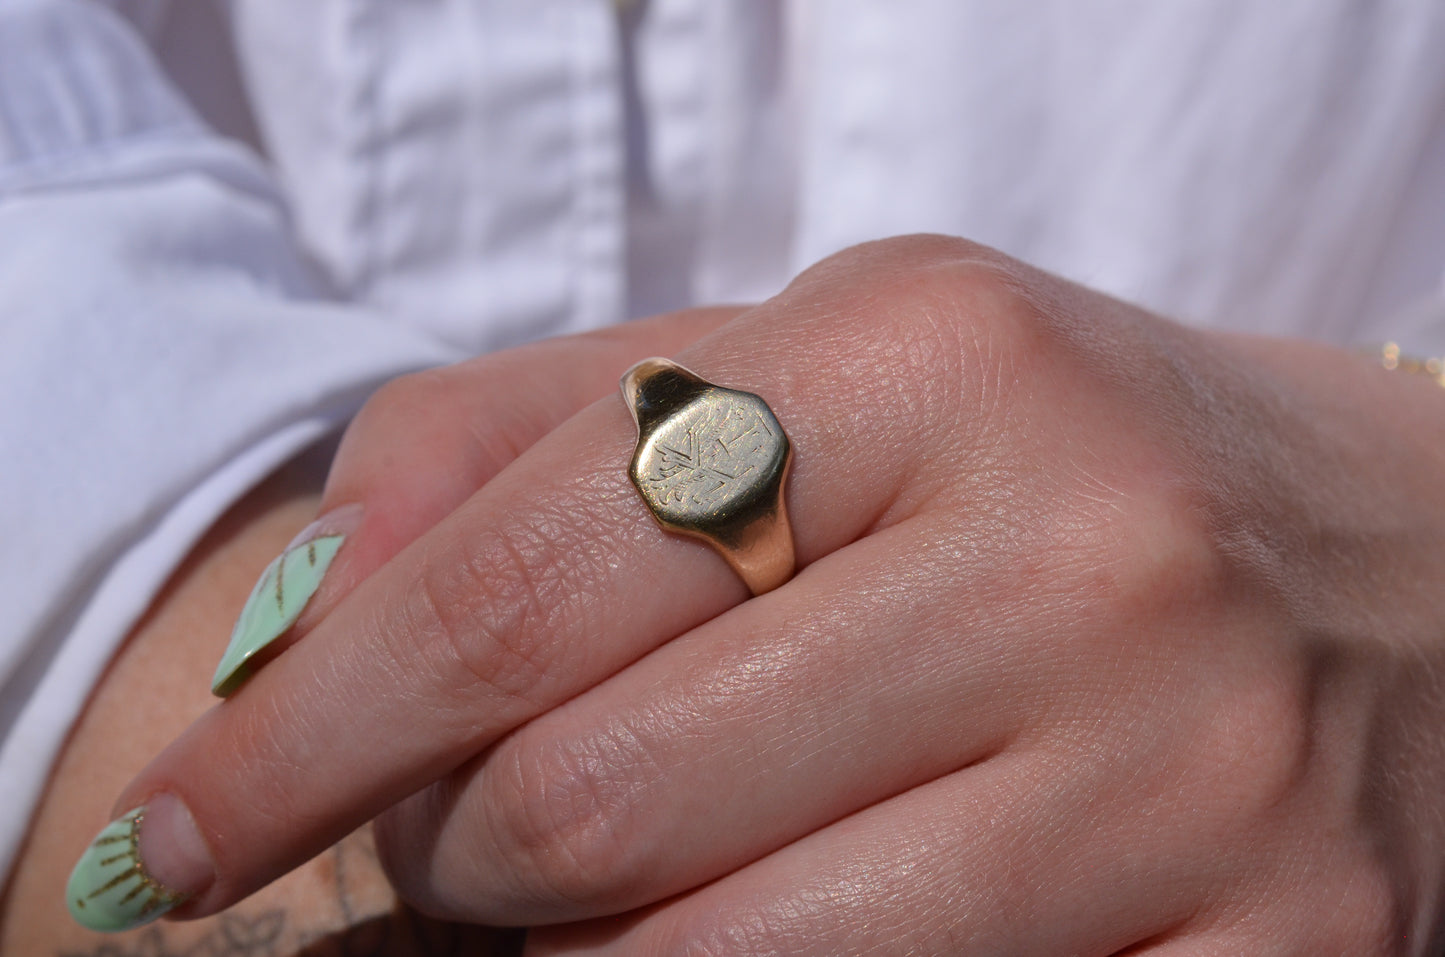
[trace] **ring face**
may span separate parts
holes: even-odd
[[[640,444],[632,466],[633,481],[660,522],[681,528],[706,530],[728,516],[755,505],[759,495],[780,482],[788,458],[789,444],[771,410],[754,394],[714,387],[668,417]]]
[[[653,358],[637,364],[622,379],[622,391],[638,427],[638,440],[628,475],[656,520],[666,529],[706,540],[726,559],[755,595],[776,587],[793,574],[794,553],[783,493],[791,462],[791,443],[768,405],[757,395],[714,385],[669,360]]]

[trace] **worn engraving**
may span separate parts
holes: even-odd
[[[758,483],[773,479],[783,458],[783,442],[770,415],[760,401],[749,395],[718,390],[660,426],[653,434],[642,464],[641,484],[645,493],[661,510],[690,512],[718,510],[751,490]]]

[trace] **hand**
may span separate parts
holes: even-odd
[[[1326,347],[1192,332],[960,241],[923,237],[857,247],[809,270],[782,295],[691,343],[676,358],[713,381],[763,394],[792,436],[797,458],[789,494],[801,570],[785,587],[752,600],[722,560],[700,543],[664,534],[623,474],[635,433],[615,396],[577,411],[502,467],[452,474],[435,466],[474,455],[464,427],[408,479],[416,499],[385,495],[396,411],[416,398],[404,383],[375,400],[338,464],[327,500],[364,503],[363,539],[391,510],[440,520],[373,572],[359,546],[348,594],[233,698],[201,719],[126,790],[119,811],[167,791],[188,805],[213,860],[188,913],[221,909],[378,813],[378,847],[403,895],[434,915],[487,922],[559,924],[528,939],[534,953],[1151,953],[1423,953],[1439,942],[1442,668],[1445,394]],[[464,366],[434,400],[441,424],[474,422]],[[550,394],[549,364],[512,360],[521,402]],[[141,849],[161,877],[178,852],[160,836]]]

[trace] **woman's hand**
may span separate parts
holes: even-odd
[[[359,546],[302,638],[172,745],[123,794],[118,812],[171,794],[188,807],[203,841],[184,842],[184,811],[142,833],[141,851],[155,876],[194,893],[190,916],[223,908],[379,813],[378,848],[403,896],[438,917],[562,926],[531,934],[535,953],[863,954],[910,953],[1425,953],[1440,937],[1445,641],[1445,394],[1328,348],[1192,332],[960,241],[920,236],[858,247],[810,269],[784,293],[681,349],[676,358],[714,382],[762,394],[790,434],[797,454],[788,496],[801,570],[783,588],[754,599],[715,552],[656,526],[624,474],[636,434],[621,401],[611,396],[550,427],[505,467],[467,468],[487,442],[453,430],[419,469],[388,450],[421,392],[447,422],[466,422],[467,368],[382,393],[360,420],[328,488],[329,504],[362,503],[360,540],[404,514],[388,545]],[[513,361],[521,407],[557,390],[546,363]]]

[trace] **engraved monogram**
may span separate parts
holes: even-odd
[[[660,508],[673,507],[708,510],[719,508],[766,480],[776,468],[784,446],[777,425],[760,401],[747,394],[719,390],[668,422],[653,435],[641,480],[647,494]]]
[[[755,394],[718,387],[667,359],[651,358],[634,365],[623,377],[620,386],[638,427],[638,443],[628,469],[630,479],[663,529],[703,539],[717,549],[755,595],[777,588],[792,575],[795,559],[783,493],[792,458],[791,443],[766,402]]]

